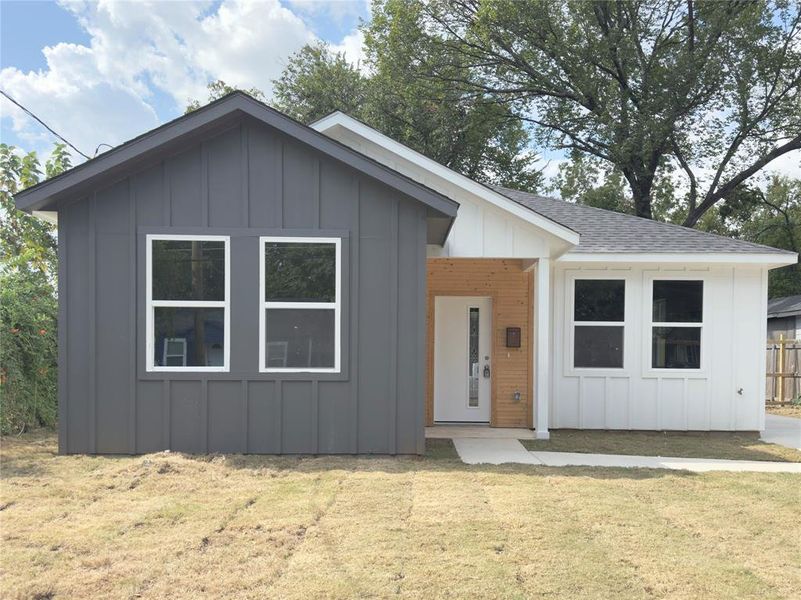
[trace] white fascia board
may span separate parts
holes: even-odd
[[[585,263],[608,262],[641,263],[682,263],[759,265],[774,268],[798,263],[798,255],[794,253],[783,254],[765,253],[584,253],[568,252],[556,260],[561,263]]]
[[[31,212],[33,216],[46,222],[56,225],[58,224],[58,215],[57,211],[39,211],[35,210]]]
[[[339,126],[367,140],[387,149],[401,158],[412,162],[444,180],[477,196],[521,219],[574,246],[579,244],[580,238],[578,233],[529,209],[481,184],[442,165],[341,112],[337,111],[311,124],[310,127],[322,133]]]

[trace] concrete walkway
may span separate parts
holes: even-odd
[[[801,419],[790,417],[768,414],[766,414],[766,430],[762,433],[761,438],[765,442],[777,444],[796,449],[801,449]]]
[[[518,440],[510,439],[475,438],[454,438],[453,443],[462,461],[468,464],[501,464],[510,463],[539,465],[556,467],[573,466],[639,468],[682,470],[697,472],[722,471],[749,472],[776,472],[801,473],[801,463],[684,458],[556,452],[527,451]]]
[[[544,464],[541,460],[537,458],[530,452],[516,439],[488,438],[453,438],[453,443],[462,461],[468,464],[501,464],[508,463],[531,464]]]

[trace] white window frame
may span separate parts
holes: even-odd
[[[644,368],[645,375],[706,375],[706,336],[707,306],[708,302],[707,293],[708,287],[706,278],[699,274],[678,272],[669,274],[663,273],[645,275],[645,291],[643,295],[645,299],[645,317],[646,325],[644,329]],[[702,314],[700,322],[666,322],[653,320],[653,296],[654,284],[658,281],[702,281]],[[673,368],[653,367],[653,327],[687,327],[700,329],[700,359],[698,368]]]
[[[230,236],[210,235],[154,234],[147,234],[146,240],[146,371],[151,372],[229,372],[230,366]],[[225,299],[221,301],[175,300],[153,300],[152,295],[152,246],[154,241],[220,241],[224,242],[225,254]],[[155,345],[154,318],[154,309],[161,307],[212,308],[224,308],[224,341],[223,345],[224,359],[222,366],[158,366],[154,364]]]
[[[312,237],[263,236],[259,238],[259,326],[259,372],[264,373],[341,373],[341,314],[342,296],[341,292],[342,264],[341,252],[342,240],[337,237]],[[335,302],[331,303],[321,302],[285,302],[265,301],[265,276],[265,248],[267,243],[331,244],[335,245]],[[309,367],[305,368],[275,367],[267,368],[266,363],[266,309],[329,309],[334,311],[334,367]]]
[[[629,293],[630,293],[629,279],[625,273],[603,273],[578,271],[570,274],[567,281],[566,304],[569,342],[566,349],[565,363],[567,375],[590,373],[598,375],[606,373],[619,374],[626,370],[628,359],[628,329],[626,320],[630,313]],[[577,280],[616,281],[622,281],[624,285],[624,321],[575,321],[575,285]],[[621,327],[623,331],[622,365],[618,367],[581,367],[575,366],[575,328],[582,326]]]

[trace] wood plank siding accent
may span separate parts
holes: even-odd
[[[432,426],[434,411],[434,300],[436,296],[483,296],[492,298],[492,355],[491,408],[490,425],[496,427],[530,427],[532,422],[532,362],[531,325],[533,300],[531,274],[523,270],[523,262],[518,259],[442,259],[428,258],[427,263],[427,312],[426,423]],[[521,348],[505,348],[506,327],[521,327]],[[518,403],[513,400],[515,390],[520,390],[521,399]]]

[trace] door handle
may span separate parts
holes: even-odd
[[[490,368],[490,366],[485,364],[483,368],[483,377],[486,378],[490,378],[491,373]]]

